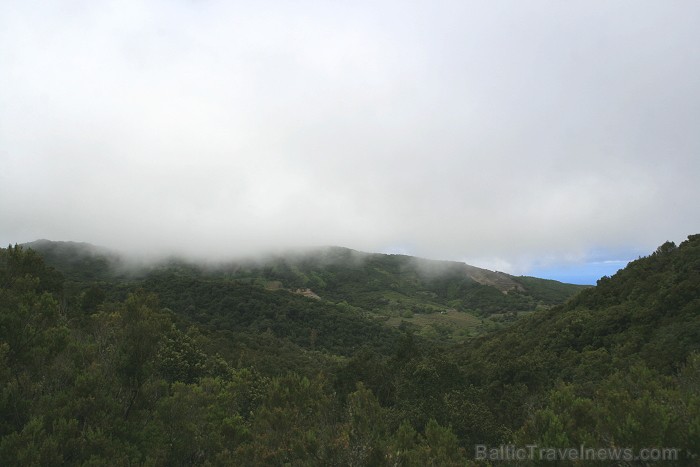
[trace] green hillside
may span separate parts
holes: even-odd
[[[59,270],[78,289],[94,284],[116,297],[115,290],[126,292],[142,282],[161,297],[165,305],[172,308],[189,309],[199,301],[200,317],[214,311],[224,316],[228,313],[221,304],[227,293],[235,295],[242,287],[253,290],[282,291],[314,298],[327,308],[343,310],[375,318],[391,327],[410,327],[425,337],[462,340],[513,321],[518,313],[544,309],[562,303],[587,287],[528,277],[516,277],[455,262],[428,260],[400,255],[367,254],[337,246],[251,260],[229,261],[206,265],[174,258],[153,263],[137,263],[107,250],[82,243],[41,241],[24,245],[41,253],[47,264]],[[186,289],[172,284],[191,280],[200,285],[206,283],[211,290],[218,289],[218,298],[204,297],[199,292],[183,294]]]
[[[678,247],[667,242],[649,256],[634,261],[614,276],[601,279],[596,287],[584,291],[562,306],[523,318],[516,328],[505,329],[496,334],[475,339],[461,348],[466,375],[488,387],[496,401],[517,387],[525,401],[543,408],[534,413],[520,409],[510,414],[509,426],[514,430],[523,423],[522,439],[541,436],[591,444],[628,443],[635,446],[679,444],[700,447],[697,428],[699,409],[696,388],[687,385],[690,379],[697,377],[700,346],[700,235],[692,235]],[[613,420],[614,410],[649,411],[644,417],[663,417],[658,428],[634,426],[644,421],[626,419]],[[597,409],[584,420],[579,412],[587,405]],[[571,406],[563,407],[561,397],[568,398]],[[665,397],[673,398],[674,404],[667,403]],[[541,417],[551,417],[546,423]],[[634,404],[648,404],[646,408]]]
[[[456,263],[433,262],[401,256],[364,254],[337,248],[252,262],[205,267],[176,260],[146,267],[133,265],[105,251],[85,251],[86,244],[47,244],[0,249],[0,465],[461,465],[491,465],[477,458],[477,446],[535,445],[545,453],[579,446],[616,451],[622,458],[595,461],[595,465],[649,465],[645,460],[624,457],[650,449],[672,448],[676,459],[658,465],[698,465],[700,437],[700,235],[694,235],[678,246],[668,243],[563,304],[555,305],[568,286],[529,278],[517,278]],[[470,309],[477,289],[489,299],[492,290],[529,304],[528,311],[494,305],[493,311]],[[459,318],[464,328],[482,326],[479,332],[456,340],[438,330]],[[513,463],[493,461],[493,465],[587,465],[591,462],[534,458]],[[513,325],[496,326],[497,318],[518,313]]]

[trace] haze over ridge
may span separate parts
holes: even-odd
[[[42,239],[83,241],[141,253],[177,251],[207,257],[320,245],[340,245],[364,251],[395,252],[436,259],[451,259],[516,274],[556,271],[591,266],[588,282],[669,240],[678,242],[698,230],[700,153],[698,80],[700,7],[694,2],[653,3],[527,2],[355,2],[351,5],[265,1],[250,5],[220,2],[127,2],[11,2],[0,17],[0,129],[0,240],[4,244]]]

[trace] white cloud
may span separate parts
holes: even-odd
[[[700,60],[697,3],[565,2],[355,2],[343,6],[321,2],[46,2],[10,2],[0,21],[0,242],[22,242],[41,237],[87,241],[135,251],[180,250],[201,254],[234,254],[276,247],[336,244],[373,251],[402,247],[419,257],[466,258],[512,272],[524,272],[543,261],[568,263],[573,255],[584,261],[597,249],[652,249],[667,239],[678,241],[699,230],[698,188],[700,99],[697,89]]]

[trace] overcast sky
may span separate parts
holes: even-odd
[[[5,244],[43,239],[84,241],[139,253],[177,251],[197,255],[238,255],[273,248],[337,245],[373,252],[398,252],[432,258],[457,260],[516,274],[534,274],[589,282],[669,240],[678,242],[700,230],[700,2],[690,1],[533,1],[207,1],[4,1],[0,5],[0,243]]]

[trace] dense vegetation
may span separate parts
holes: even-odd
[[[224,262],[205,265],[176,259],[152,263],[139,263],[90,245],[70,242],[51,242],[44,240],[25,245],[41,254],[47,264],[61,271],[66,277],[68,289],[79,293],[91,284],[100,288],[112,299],[123,300],[128,292],[139,286],[157,293],[164,305],[174,310],[196,314],[199,322],[216,314],[215,320],[239,320],[236,313],[253,301],[248,318],[259,323],[265,318],[256,314],[267,301],[274,301],[283,307],[300,308],[308,307],[308,301],[291,302],[291,298],[265,294],[264,290],[296,293],[320,299],[314,310],[350,312],[396,327],[411,328],[422,336],[458,341],[510,322],[519,313],[545,309],[562,303],[586,287],[530,277],[517,277],[469,266],[463,263],[427,260],[400,255],[367,254],[344,248],[333,247],[255,259]]]
[[[680,465],[698,465],[700,435],[700,234],[677,246],[669,243],[560,306],[566,285],[466,269],[456,263],[445,267],[400,256],[370,255],[360,258],[349,250],[329,249],[323,255],[203,268],[176,261],[135,271],[101,251],[75,256],[75,245],[45,244],[36,250],[15,246],[0,250],[0,465],[462,465],[474,463],[474,444],[533,444],[549,447],[681,447]],[[450,309],[487,315],[520,310],[532,311],[501,329],[458,341],[431,338],[413,332],[414,326],[390,326],[385,319],[393,307],[417,307],[411,313],[428,314]],[[298,289],[312,289],[321,299],[294,293]]]

